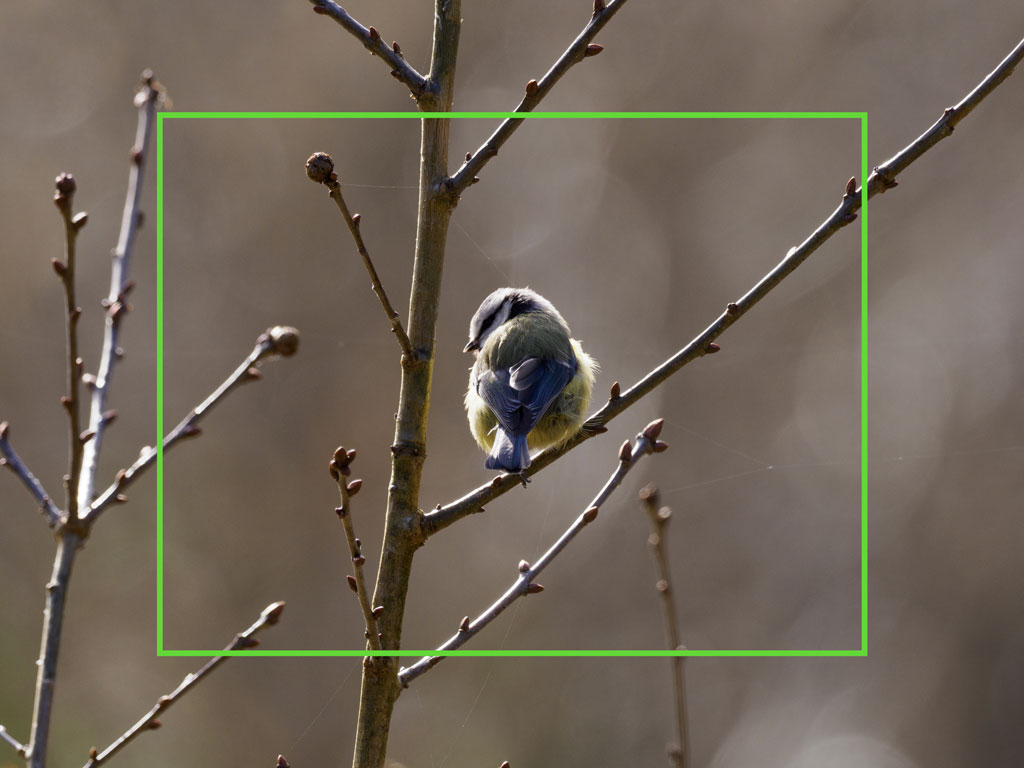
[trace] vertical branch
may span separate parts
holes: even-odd
[[[658,490],[653,486],[648,486],[640,491],[640,499],[650,519],[651,531],[648,541],[655,564],[657,576],[656,588],[662,599],[667,646],[671,650],[682,650],[677,616],[671,588],[669,565],[664,546],[664,534],[671,516],[671,510],[667,507],[659,507]],[[675,656],[670,658],[672,670],[674,704],[676,717],[677,745],[669,745],[667,752],[675,768],[686,768],[691,764],[685,688],[685,657]]]
[[[128,308],[127,296],[133,285],[128,279],[130,260],[141,214],[140,207],[145,160],[148,154],[155,114],[162,91],[154,79],[152,71],[146,69],[141,76],[142,87],[135,97],[135,104],[138,108],[138,120],[135,142],[131,152],[129,180],[118,242],[113,252],[109,295],[104,301],[106,312],[104,338],[97,373],[93,383],[88,431],[93,436],[84,446],[81,475],[73,489],[77,494],[78,509],[86,510],[92,502],[98,458],[105,427],[113,418],[113,414],[105,411],[112,369],[119,356],[118,341],[120,322]]]
[[[78,353],[77,325],[81,315],[81,308],[77,306],[75,291],[76,245],[78,233],[88,220],[85,213],[73,214],[73,197],[77,187],[74,177],[66,172],[56,177],[54,202],[62,216],[65,232],[65,257],[63,262],[57,259],[52,259],[52,265],[63,285],[65,295],[67,364],[67,394],[60,400],[69,417],[69,471],[66,479],[67,501],[67,513],[72,520],[77,514],[77,501],[75,493],[81,469],[84,436],[81,429],[79,387],[82,374],[82,362]]]
[[[426,430],[446,236],[455,199],[447,187],[450,119],[429,118],[421,120],[421,151],[416,245],[407,332],[418,357],[403,365],[384,538],[373,600],[374,606],[385,606],[379,624],[384,648],[400,648],[403,617],[414,552],[423,543],[418,505],[421,474],[426,450]],[[392,710],[400,691],[397,657],[381,657],[378,663],[364,663],[353,764],[354,768],[380,768],[384,763]],[[428,83],[430,96],[419,101],[423,111],[448,112],[451,108],[461,20],[461,0],[435,0],[433,45]]]
[[[29,768],[45,768],[59,649],[66,598],[72,567],[77,550],[85,537],[70,523],[63,528],[59,537],[51,579],[46,586],[47,591],[36,687],[30,742],[27,748]]]
[[[341,502],[335,511],[343,525],[352,561],[354,573],[347,576],[347,582],[357,597],[365,621],[365,635],[370,647],[375,650],[381,650],[381,639],[377,625],[377,617],[383,612],[383,608],[373,609],[368,599],[364,571],[365,558],[361,551],[361,541],[356,537],[351,517],[351,499],[361,488],[362,480],[357,478],[349,482],[346,478],[351,474],[350,465],[356,454],[356,450],[346,450],[342,445],[335,450],[329,469],[332,477],[338,484]]]

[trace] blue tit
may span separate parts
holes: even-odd
[[[489,453],[485,467],[516,473],[530,466],[530,451],[563,444],[579,431],[590,402],[597,364],[571,336],[567,323],[550,302],[529,288],[501,288],[490,294],[482,303],[471,320],[465,351],[474,351],[477,360],[471,370],[465,401],[471,432],[481,448]]]

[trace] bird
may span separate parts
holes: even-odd
[[[494,291],[485,298],[471,319],[468,342],[463,351],[475,353],[475,362],[471,369],[465,403],[470,429],[476,442],[487,453],[486,468],[521,474],[531,464],[530,451],[563,444],[580,430],[590,401],[598,364],[571,335],[569,326],[552,303],[530,288],[503,287]]]

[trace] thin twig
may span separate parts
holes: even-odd
[[[403,361],[409,364],[419,359],[401,322],[399,315],[390,302],[361,235],[359,214],[352,215],[345,202],[331,156],[327,153],[317,151],[306,162],[307,174],[312,180],[322,183],[329,188],[329,196],[334,200],[346,223],[371,280],[372,288],[379,300],[392,327],[393,332],[403,352]]]
[[[362,479],[353,479],[350,483],[346,478],[351,474],[350,465],[357,453],[354,449],[346,451],[345,447],[340,447],[335,450],[330,466],[330,473],[338,485],[342,504],[335,511],[343,525],[350,551],[354,574],[348,577],[348,584],[356,594],[362,611],[365,623],[365,636],[371,648],[380,651],[382,647],[378,630],[376,617],[384,609],[378,608],[376,614],[370,603],[364,575],[365,558],[361,551],[361,541],[355,536],[354,527],[351,518],[350,498],[361,489]]]
[[[656,589],[661,597],[668,650],[680,650],[682,646],[671,584],[669,564],[665,549],[664,536],[672,511],[667,507],[660,507],[657,488],[648,486],[640,491],[640,499],[649,517],[651,532],[648,541],[654,561],[657,575]],[[685,657],[674,656],[669,659],[672,670],[677,743],[668,746],[667,753],[675,768],[686,768],[690,762],[690,750],[685,685]]]
[[[343,8],[331,0],[310,0],[316,13],[329,16],[357,39],[370,53],[379,57],[389,65],[393,77],[407,86],[412,96],[418,103],[427,98],[431,92],[426,78],[415,70],[405,59],[398,44],[394,43],[388,47],[377,30],[373,26],[365,27],[357,21]]]
[[[577,535],[587,525],[595,520],[600,508],[618,486],[629,471],[643,455],[667,450],[667,444],[658,440],[664,421],[659,419],[647,425],[637,436],[635,447],[628,440],[620,447],[618,464],[611,476],[591,503],[533,565],[523,560],[519,565],[519,576],[510,588],[482,614],[471,622],[467,617],[462,620],[458,632],[442,644],[437,650],[446,651],[454,650],[461,647],[519,598],[543,590],[542,586],[533,582],[536,577]],[[438,664],[445,656],[426,656],[399,672],[399,680],[405,688],[410,682]]]
[[[77,486],[78,508],[84,510],[91,504],[94,490],[98,456],[106,426],[113,421],[115,414],[105,410],[114,365],[121,355],[118,345],[120,323],[129,308],[127,297],[134,284],[128,280],[129,269],[136,233],[140,224],[140,209],[145,160],[148,156],[150,140],[157,107],[163,94],[163,88],[155,81],[152,71],[146,69],[141,76],[141,88],[135,96],[135,104],[138,109],[137,133],[132,151],[128,185],[118,242],[112,253],[110,291],[104,302],[106,309],[104,338],[97,373],[93,381],[88,431],[93,436],[84,446],[81,476]]]
[[[533,111],[555,84],[575,65],[587,57],[595,55],[604,49],[600,46],[592,45],[592,41],[613,16],[626,4],[627,0],[613,0],[606,5],[602,0],[594,3],[594,13],[579,35],[541,79],[528,81],[522,100],[513,112],[520,113]],[[484,166],[493,158],[508,139],[523,122],[525,118],[506,118],[495,131],[475,152],[470,155],[449,181],[449,187],[457,196],[472,184]]]
[[[167,710],[180,698],[230,656],[216,656],[208,661],[201,669],[186,676],[176,689],[169,694],[160,697],[155,705],[136,723],[100,753],[94,747],[84,768],[96,768],[119,751],[143,732],[159,728],[161,724],[157,716]],[[243,632],[235,636],[234,640],[223,650],[228,651],[251,649],[260,643],[254,636],[267,626],[271,626],[277,623],[285,606],[285,602],[275,602],[265,608],[256,622]]]
[[[841,228],[854,221],[862,205],[863,191],[852,178],[847,184],[840,206],[802,243],[791,249],[782,261],[768,273],[740,299],[728,305],[715,321],[689,343],[620,395],[617,382],[607,403],[588,419],[579,433],[560,447],[547,449],[534,458],[523,474],[530,477],[591,437],[604,431],[605,425],[692,361],[718,350],[714,340],[746,313]],[[942,117],[921,136],[890,159],[875,169],[868,179],[867,194],[868,198],[896,185],[895,175],[905,169],[944,137],[1012,72],[1014,66],[1024,58],[1024,39],[966,98],[944,112]],[[505,474],[452,502],[424,515],[422,530],[428,537],[463,517],[480,511],[484,505],[520,484],[520,474]]]
[[[68,517],[63,523],[60,531],[51,578],[46,585],[46,595],[42,636],[34,698],[33,714],[30,740],[27,750],[29,768],[45,768],[47,760],[48,741],[56,679],[56,673],[67,593],[74,559],[87,531],[76,518]]]
[[[10,745],[19,755],[24,756],[27,754],[27,747],[11,736],[4,726],[0,724],[0,739]]]
[[[76,246],[78,233],[87,221],[87,214],[73,214],[73,199],[77,184],[71,173],[62,173],[56,179],[54,201],[63,219],[65,234],[65,249],[64,262],[54,258],[51,263],[62,283],[65,295],[67,368],[67,394],[60,400],[69,417],[69,469],[66,481],[68,517],[74,519],[77,515],[77,499],[76,492],[82,464],[83,444],[89,437],[81,430],[79,393],[82,374],[82,361],[78,353],[77,325],[81,315],[81,308],[77,305],[75,293]]]
[[[43,487],[41,483],[22,462],[9,441],[9,428],[7,422],[0,422],[0,465],[8,467],[22,482],[37,501],[50,527],[54,527],[60,523],[61,513]]]
[[[163,440],[163,451],[167,451],[181,439],[200,435],[199,422],[233,390],[239,386],[260,377],[258,365],[263,359],[274,356],[288,357],[297,352],[299,337],[297,329],[285,326],[274,326],[261,335],[252,351],[235,370],[218,386],[216,390],[186,416]],[[129,468],[120,470],[117,474],[114,482],[93,501],[83,519],[91,524],[108,504],[114,501],[122,502],[126,500],[122,492],[143,472],[156,461],[157,448],[149,445],[140,452],[140,456]]]

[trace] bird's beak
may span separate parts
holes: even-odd
[[[480,348],[477,340],[470,340],[463,349],[463,353],[471,351],[478,351]]]

